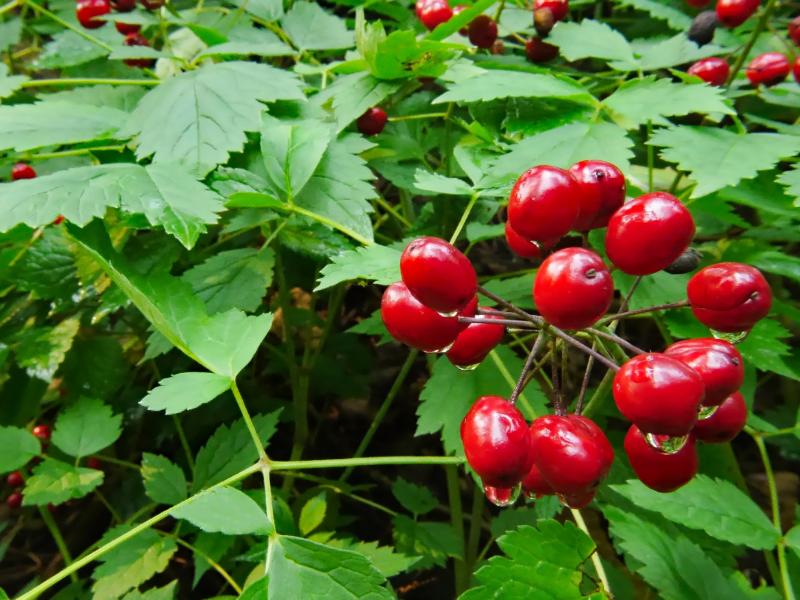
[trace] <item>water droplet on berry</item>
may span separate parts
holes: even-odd
[[[689,435],[679,436],[672,436],[648,433],[644,436],[648,444],[655,449],[665,454],[675,454],[683,448],[689,439]]]
[[[719,406],[701,406],[701,407],[698,413],[698,420],[704,420],[709,418],[715,414]]]
[[[477,369],[480,364],[481,363],[473,363],[475,364],[467,365],[455,365],[457,369],[464,371],[471,371]]]
[[[438,314],[443,317],[450,318],[457,316],[459,312],[458,310],[453,310],[455,311],[445,312],[441,312],[437,311],[437,315]]]
[[[425,353],[430,354],[441,354],[446,353],[451,349],[455,342],[455,340],[446,346],[440,349],[429,351],[425,351]]]
[[[501,507],[507,507],[513,505],[520,496],[521,488],[521,484],[518,484],[510,488],[499,488],[488,486],[484,486],[484,491],[487,499],[496,506]]]
[[[711,329],[711,333],[714,338],[721,339],[729,342],[733,344],[737,344],[743,341],[747,337],[751,330],[747,330],[738,332],[722,332]]]

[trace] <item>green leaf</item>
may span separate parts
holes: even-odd
[[[40,327],[23,330],[16,337],[15,353],[18,364],[25,369],[27,374],[31,377],[36,377],[45,381],[51,381],[60,364],[64,361],[66,355],[71,347],[80,325],[80,320],[76,318],[69,318],[60,322],[54,327]]]
[[[161,380],[158,386],[149,391],[145,397],[140,401],[141,405],[152,411],[164,410],[167,416],[196,408],[211,401],[229,389],[231,385],[231,377],[205,372],[184,372]]]
[[[0,99],[8,97],[20,88],[25,81],[29,80],[29,77],[22,75],[9,75],[9,67],[4,63],[0,65]],[[0,45],[5,42],[3,39],[3,31],[5,27],[12,23],[22,23],[18,20],[5,23],[0,23]]]
[[[336,538],[325,542],[329,546],[354,551],[368,558],[371,564],[387,578],[392,577],[407,570],[420,559],[415,556],[408,556],[396,552],[389,546],[379,546],[377,542],[366,542],[358,540]]]
[[[387,97],[399,89],[397,84],[382,81],[363,71],[338,77],[333,84],[311,98],[311,102],[318,106],[327,107],[329,104],[338,125],[338,131],[341,131],[371,107],[380,105]]]
[[[796,525],[786,533],[784,537],[787,546],[793,550],[797,555],[800,559],[800,525]]]
[[[325,518],[327,507],[327,496],[326,492],[322,492],[310,498],[303,506],[300,513],[298,524],[301,533],[306,536],[311,532],[321,525]]]
[[[579,23],[573,22],[560,22],[553,29],[548,37],[548,42],[559,47],[561,55],[569,61],[574,61],[585,58],[596,58],[634,66],[636,62],[632,48],[624,36],[604,23],[589,19],[582,19]]]
[[[304,99],[298,78],[289,72],[263,64],[233,61],[208,65],[167,80],[149,92],[138,104],[124,130],[125,134],[138,136],[137,157],[141,160],[152,155],[155,162],[177,163],[202,176],[217,165],[227,161],[230,152],[242,150],[245,140],[245,132],[257,130],[261,122],[262,102]]]
[[[193,544],[194,548],[198,551],[194,553],[194,558],[195,562],[194,567],[193,588],[195,588],[203,576],[212,566],[205,557],[209,557],[212,561],[219,562],[231,548],[236,541],[235,537],[214,533],[199,532]]]
[[[144,592],[134,590],[126,594],[121,600],[173,600],[175,596],[177,584],[176,580],[164,586],[157,588],[151,588]]]
[[[203,492],[193,497],[187,502],[171,512],[172,517],[186,520],[204,531],[211,532],[218,532],[230,535],[261,534],[268,534],[272,529],[266,514],[248,495],[234,488],[228,487],[222,487]]]
[[[270,249],[241,248],[221,252],[183,273],[182,278],[189,283],[194,291],[205,303],[207,309],[210,314],[222,312],[235,308],[250,312],[255,311],[261,304],[264,296],[272,281],[274,262],[274,255]]]
[[[121,435],[122,416],[113,414],[111,408],[99,400],[87,398],[81,398],[78,402],[60,412],[55,424],[52,439],[53,444],[66,454],[78,458],[93,454],[113,444]]]
[[[300,1],[292,4],[289,12],[285,14],[281,20],[282,27],[294,45],[301,50],[325,50],[347,48],[354,46],[353,32],[348,31],[343,20],[326,12],[317,3]]]
[[[393,518],[395,546],[401,553],[409,555],[416,555],[424,557],[420,564],[414,566],[421,568],[433,565],[444,566],[449,557],[461,557],[463,544],[450,523],[436,522],[426,522],[416,521],[404,515],[397,515]]]
[[[57,505],[71,498],[80,498],[88,494],[103,483],[104,475],[103,471],[73,466],[58,460],[47,458],[33,468],[31,477],[27,479],[24,491],[23,502],[24,506],[53,504]]]
[[[230,0],[230,3],[244,10],[258,18],[270,22],[277,21],[284,13],[283,8],[283,4],[281,0]]]
[[[698,60],[705,57],[717,55],[725,52],[724,49],[708,43],[701,48],[689,40],[683,32],[665,40],[654,41],[649,39],[635,41],[634,50],[639,56],[639,64],[637,68],[643,70],[658,70],[673,67]],[[614,67],[620,68],[623,66],[614,63]]]
[[[783,340],[791,337],[791,333],[778,322],[772,319],[763,319],[754,326],[744,341],[739,344],[738,348],[747,363],[763,371],[771,371],[796,380],[800,380],[800,372],[788,365],[785,359],[791,354],[791,348]]]
[[[580,567],[596,549],[593,541],[570,522],[562,524],[552,520],[538,522],[536,527],[522,526],[498,539],[498,544],[506,556],[494,556],[474,574],[479,585],[460,596],[464,600],[498,599],[505,598],[556,598],[565,600],[584,598],[579,586],[583,577]]]
[[[624,6],[629,6],[648,13],[653,17],[657,19],[664,20],[673,30],[680,31],[688,30],[691,24],[692,19],[689,15],[674,7],[666,0],[616,0],[616,2]]]
[[[548,74],[498,70],[492,70],[451,85],[447,92],[434,99],[433,104],[439,104],[449,102],[470,102],[487,101],[505,98],[560,98],[591,104],[595,102],[594,97],[579,84],[564,76],[558,77]]]
[[[777,178],[778,182],[785,186],[786,186],[788,194],[800,200],[800,165],[796,165],[791,169],[784,172]]]
[[[21,37],[23,21],[23,18],[12,18],[0,23],[0,50],[5,50],[11,46],[18,43]]]
[[[757,172],[770,169],[782,158],[788,157],[800,152],[800,137],[796,137],[773,133],[755,133],[739,134],[719,128],[688,126],[679,126],[657,131],[651,138],[649,143],[662,148],[660,155],[665,161],[677,163],[681,170],[688,171],[691,178],[698,183],[692,194],[693,198],[700,197],[725,187],[756,176]]]
[[[428,513],[438,506],[438,501],[428,487],[423,487],[407,481],[400,476],[392,485],[391,492],[404,508],[416,515],[423,515]]]
[[[415,176],[414,185],[418,188],[427,191],[431,191],[439,194],[456,195],[470,195],[472,192],[472,187],[461,179],[449,177],[418,168],[415,172]]]
[[[24,429],[13,427],[0,426],[0,473],[6,473],[17,469],[25,465],[34,457],[39,455],[41,451],[40,442],[32,433]]]
[[[314,291],[324,290],[346,281],[361,279],[374,282],[379,285],[388,285],[400,279],[399,262],[401,251],[394,248],[374,244],[372,245],[341,253],[333,257],[332,261],[321,270],[319,281]]]
[[[70,30],[63,30],[54,34],[51,41],[46,44],[36,62],[36,66],[41,69],[58,69],[82,64],[108,55],[109,51],[78,34]],[[104,27],[91,34],[96,37],[107,37],[114,29]]]
[[[146,494],[153,501],[161,504],[174,505],[186,499],[187,495],[187,484],[183,470],[178,466],[165,457],[145,452],[142,456],[142,463],[141,472]]]
[[[76,277],[75,259],[62,229],[47,228],[40,239],[34,243],[10,271],[10,276],[20,290],[33,292],[38,298],[59,299],[66,299],[70,298],[78,284]],[[3,217],[0,213],[0,222]]]
[[[381,22],[368,24],[368,32],[359,44],[359,50],[367,63],[371,74],[378,79],[388,80],[425,77],[438,77],[447,70],[447,61],[455,57],[455,47],[426,38],[418,39],[412,30],[397,30],[386,36]]]

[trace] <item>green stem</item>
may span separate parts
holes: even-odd
[[[730,87],[738,74],[761,33],[762,33],[768,21],[771,14],[777,6],[777,0],[768,0],[754,29],[748,41],[739,56],[730,74],[726,87]]]
[[[31,0],[20,0],[26,5],[32,8],[33,10],[46,16],[63,27],[70,30],[92,43],[104,49],[109,52],[113,51],[112,47],[78,27],[62,19],[55,14],[41,6]]]
[[[463,212],[459,221],[450,239],[451,244],[455,243],[467,221],[470,214],[479,197],[478,193],[473,193],[466,208]]]
[[[241,413],[246,426],[249,432],[253,442],[257,450],[259,457],[262,461],[266,461],[267,457],[264,448],[254,424],[235,380],[235,379],[231,381],[231,390]]]
[[[331,219],[308,210],[295,204],[282,206],[283,208],[302,215],[317,221],[339,231],[355,240],[363,245],[369,246],[375,243],[367,238],[347,227],[342,225]]]
[[[61,555],[66,567],[68,567],[74,562],[61,532],[57,524],[51,514],[48,507],[44,506],[38,506],[40,514],[44,522],[51,534]],[[73,572],[69,575],[73,582],[79,581],[77,573]]]
[[[179,544],[183,546],[202,558],[221,576],[236,592],[237,594],[241,594],[243,590],[226,570],[206,553],[179,537],[176,536],[172,538]]]
[[[410,120],[428,119],[435,118],[443,118],[448,116],[448,113],[444,112],[438,112],[436,113],[425,113],[409,115],[405,115],[390,117],[388,119],[389,122],[398,122]]]
[[[465,459],[461,457],[447,456],[383,456],[379,457],[372,457],[328,459],[297,461],[271,461],[270,464],[273,471],[280,471],[301,470],[369,466],[394,465],[456,465],[463,464]]]
[[[108,146],[97,146],[47,153],[22,155],[20,158],[24,160],[46,160],[50,159],[83,155],[98,151],[114,151],[121,152],[125,150],[126,146],[124,145],[110,145]]]
[[[485,500],[484,494],[478,487],[473,485],[473,494],[470,523],[470,527],[466,550],[466,560],[468,573],[472,573],[475,567],[479,542],[480,542],[481,522]]]
[[[142,470],[141,469],[140,465],[127,461],[107,456],[105,455],[97,454],[92,457],[104,462],[106,462],[138,471]]]
[[[1,7],[0,8],[0,15],[4,14],[17,7],[19,3],[18,0],[12,0]]]
[[[103,78],[58,78],[56,79],[32,79],[21,84],[20,88],[56,86],[85,85],[126,85],[155,86],[159,84],[161,80],[155,79],[150,80],[140,79],[125,79]]]
[[[268,521],[270,523],[271,529],[267,542],[267,551],[265,559],[265,574],[269,572],[272,558],[272,552],[277,536],[277,529],[275,523],[271,478],[271,473],[272,467],[268,464],[262,464],[261,469],[265,494],[265,508]]]
[[[506,380],[513,392],[517,383],[506,366],[497,354],[495,350],[491,350],[490,355],[502,377]],[[524,392],[520,392],[517,398],[517,402],[525,408],[526,413],[532,416],[537,416],[534,407],[526,397]]]
[[[186,460],[191,472],[194,473],[194,462],[192,453],[185,432],[177,415],[172,415],[173,420]]]
[[[461,550],[462,558],[454,558],[455,586],[455,597],[459,596],[467,589],[467,579],[469,575],[466,568],[465,558],[466,554],[462,504],[461,493],[459,485],[458,470],[456,465],[449,465],[445,468],[447,483],[447,487],[451,519],[451,523],[458,539]]]
[[[604,588],[600,591],[605,593],[606,596],[613,598],[612,592],[607,575],[600,559],[597,547],[591,554],[591,559],[598,577],[603,587]],[[579,510],[575,509],[570,509],[573,517],[578,526],[588,537],[592,537],[590,532]]]

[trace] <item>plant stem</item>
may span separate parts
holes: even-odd
[[[648,176],[648,191],[653,193],[654,187],[654,154],[655,150],[653,145],[647,143],[646,148]],[[648,143],[652,135],[652,121],[648,120],[646,124],[646,132]]]
[[[451,244],[455,243],[466,223],[470,214],[476,203],[479,196],[477,192],[472,194],[472,195],[450,239]]]
[[[235,380],[235,379],[231,381],[231,391],[232,391],[246,426],[249,432],[253,442],[257,450],[259,457],[262,461],[266,461],[267,459],[266,453],[257,431]]]
[[[581,414],[583,408],[583,404],[588,387],[590,377],[594,362],[594,357],[589,355],[587,362],[582,381],[581,386],[575,408],[575,414]],[[592,350],[596,350],[597,342],[593,340]]]
[[[604,589],[600,592],[605,592],[607,596],[613,599],[613,595],[608,578],[599,556],[597,548],[596,547],[591,556],[591,559],[599,579]],[[577,525],[587,536],[591,538],[591,534],[588,529],[580,511],[576,509],[571,509],[571,513]]]
[[[778,4],[777,0],[768,0],[752,33],[741,53],[740,53],[727,81],[726,87],[730,87],[741,69],[746,59],[756,42],[758,37],[763,31],[768,21],[771,14]]]
[[[61,532],[57,524],[51,514],[48,507],[44,506],[38,506],[41,517],[52,536],[66,567],[68,567],[74,562]],[[73,572],[69,575],[73,582],[78,582],[77,573]]]
[[[640,275],[635,277],[628,292],[621,302],[616,314],[618,315],[626,310],[629,303],[633,295],[638,288],[643,278],[644,277]]]
[[[492,350],[489,355],[492,359],[501,375],[507,382],[513,391],[516,382],[511,374],[503,362],[498,355],[495,350]],[[527,399],[523,392],[520,392],[518,399],[528,413],[535,416],[536,414],[534,407]]]
[[[637,354],[645,353],[646,351],[631,343],[616,334],[593,328],[588,328],[587,331],[592,334],[615,343]]]
[[[684,300],[678,302],[670,303],[621,312],[601,318],[596,324],[601,325],[615,320],[632,316],[677,308],[681,308],[689,306],[688,300]]]
[[[55,152],[36,154],[25,154],[20,157],[24,160],[45,160],[64,157],[79,156],[97,151],[111,151],[122,152],[127,146],[123,144],[121,145],[95,146]]]
[[[458,597],[466,590],[469,574],[466,569],[466,563],[464,558],[466,553],[461,493],[459,485],[457,465],[447,465],[445,468],[447,483],[448,496],[450,508],[451,522],[459,542],[462,558],[454,558],[455,584],[455,596]]]
[[[11,1],[5,4],[1,7],[0,8],[0,15],[4,14],[9,11],[12,10],[18,6],[18,0],[11,0]]]
[[[370,457],[292,461],[270,461],[272,471],[286,471],[350,467],[390,465],[447,465],[452,464],[456,465],[463,464],[465,459],[461,457],[449,456],[383,456],[379,457]]]
[[[523,320],[500,319],[487,317],[483,318],[479,316],[477,317],[458,316],[458,321],[465,323],[495,324],[518,329],[524,329],[535,330],[539,329],[529,321]]]
[[[398,122],[410,120],[424,119],[443,118],[448,116],[448,113],[444,112],[440,112],[436,113],[422,113],[418,114],[408,115],[393,116],[388,118],[388,122]]]
[[[368,246],[373,245],[375,242],[365,237],[351,229],[333,220],[309,210],[295,204],[288,204],[279,208],[279,210],[288,210],[315,220],[344,234],[350,237],[363,245]]]
[[[155,79],[125,79],[103,78],[58,78],[56,79],[32,79],[22,83],[21,88],[52,86],[89,85],[126,85],[155,86],[159,84],[161,80]]]
[[[172,415],[173,422],[175,426],[186,459],[191,472],[194,473],[194,462],[192,453],[187,439],[178,415]]]
[[[466,560],[468,574],[474,571],[480,539],[482,515],[485,501],[485,497],[481,489],[474,485],[472,487],[473,495],[471,512],[469,533],[466,550]]]
[[[176,536],[173,538],[178,544],[183,546],[202,558],[215,570],[216,570],[221,577],[235,590],[237,594],[241,594],[243,590],[232,577],[219,563],[214,560],[206,553],[179,537]]]
[[[546,339],[546,327],[539,331],[539,332],[528,356],[515,386],[509,398],[511,405],[516,404],[517,399],[524,388],[526,383],[526,379],[534,363],[534,361]]]

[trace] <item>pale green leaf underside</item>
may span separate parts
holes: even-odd
[[[165,457],[149,453],[143,453],[141,470],[144,486],[148,497],[154,501],[163,504],[174,505],[187,498],[187,484],[183,470],[178,466]]]
[[[258,506],[255,501],[239,490],[228,487],[222,487],[203,492],[195,496],[188,502],[171,512],[173,517],[186,520],[204,531],[211,532],[217,532],[229,535],[266,534],[271,530],[271,526],[263,509]]]
[[[231,382],[229,377],[213,373],[199,372],[185,372],[160,380],[158,387],[154,388],[140,401],[141,405],[153,411],[164,410],[166,415],[171,415],[193,409],[209,402],[230,388]]]
[[[71,498],[80,498],[88,494],[102,483],[104,478],[104,473],[100,470],[78,467],[53,459],[47,458],[33,469],[31,477],[27,480],[23,497],[23,504],[27,506],[52,504],[57,505]]]
[[[58,416],[52,436],[52,443],[68,455],[76,457],[88,456],[113,444],[121,434],[122,416],[113,414],[111,408],[96,399],[82,398],[75,404],[63,410]]]
[[[488,101],[503,98],[556,98],[567,99],[592,104],[594,100],[593,96],[584,88],[577,83],[565,78],[545,74],[492,70],[451,85],[447,92],[434,99],[433,104],[452,102],[469,102]]]
[[[39,440],[29,431],[25,429],[14,427],[0,427],[0,473],[6,473],[27,464],[30,459],[39,454],[41,450]]]
[[[342,253],[333,257],[330,263],[323,267],[320,273],[320,278],[315,290],[323,290],[343,282],[358,279],[373,281],[379,285],[388,285],[400,279],[399,262],[401,251],[390,247],[375,244],[370,246]]]

